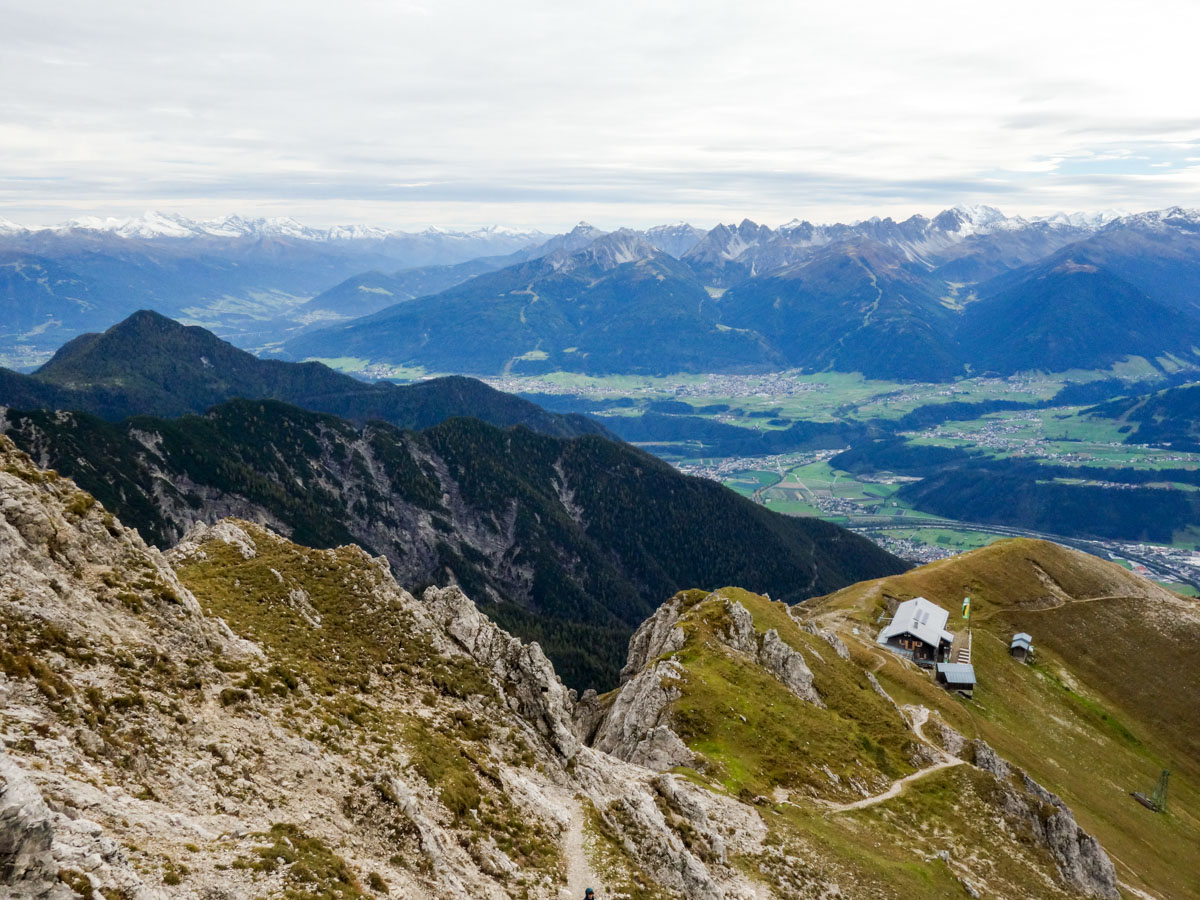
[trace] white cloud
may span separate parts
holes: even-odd
[[[79,212],[117,213],[157,205],[199,215],[234,211],[301,214],[316,222],[370,220],[393,224],[519,222],[556,228],[584,217],[609,225],[690,219],[701,224],[739,218],[828,220],[935,210],[959,201],[990,202],[1013,212],[1199,204],[1194,176],[1178,169],[1200,140],[1200,111],[1193,100],[1192,40],[1200,27],[1200,3],[1161,0],[1137,9],[1125,2],[1011,2],[1002,6],[958,3],[668,2],[604,6],[543,2],[335,3],[214,0],[203,5],[0,0],[0,79],[23,89],[0,93],[0,215],[44,222]]]

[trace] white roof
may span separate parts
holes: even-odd
[[[892,621],[881,630],[877,638],[877,643],[883,644],[896,635],[907,633],[935,647],[943,640],[952,642],[953,636],[944,629],[949,616],[949,612],[920,596],[902,603],[898,606]]]

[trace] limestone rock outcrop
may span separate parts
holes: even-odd
[[[1021,770],[1005,760],[988,744],[981,739],[968,740],[939,717],[934,715],[925,726],[925,731],[949,753],[962,759],[994,777],[1002,789],[1002,803],[1006,811],[1025,820],[1033,833],[1052,855],[1062,879],[1088,897],[1116,900],[1120,897],[1115,867],[1097,839],[1079,827],[1071,810],[1061,798],[1046,789]]]
[[[622,673],[622,686],[607,710],[599,713],[599,726],[593,725],[594,715],[582,715],[582,731],[591,738],[593,746],[620,759],[661,771],[695,762],[695,755],[671,727],[669,706],[680,697],[680,687],[687,674],[671,656],[685,645],[686,633],[682,623],[690,606],[700,599],[683,592],[664,603],[636,631],[630,641],[628,662]],[[775,628],[763,634],[756,630],[752,614],[740,602],[720,597],[724,622],[719,635],[726,647],[755,661],[801,699],[818,706],[825,706],[814,686],[813,674],[802,654],[784,642]]]
[[[581,745],[572,725],[574,704],[569,692],[558,678],[552,665],[536,642],[526,643],[505,632],[479,611],[475,604],[456,587],[426,589],[423,597],[426,609],[432,618],[459,647],[499,679],[504,688],[509,708],[535,726],[565,760],[573,759]]]
[[[627,661],[621,672],[621,682],[625,683],[636,676],[654,660],[659,657],[679,650],[684,645],[685,635],[679,623],[685,595],[679,593],[658,607],[653,614],[638,627],[629,642]]]
[[[683,669],[673,660],[661,660],[652,664],[623,686],[595,735],[593,747],[620,759],[658,771],[664,771],[675,766],[694,764],[694,755],[669,725],[668,706],[680,697],[679,681],[683,676]]]
[[[764,634],[759,634],[755,628],[752,614],[739,602],[726,599],[724,603],[729,625],[726,631],[727,642],[730,647],[754,659],[800,698],[817,706],[825,706],[813,684],[813,674],[800,652],[794,649],[781,639],[776,629],[772,628]]]
[[[0,750],[0,883],[5,889],[4,895],[12,900],[65,900],[73,893],[60,882],[52,848],[54,835],[50,812],[37,788],[7,754]]]
[[[758,659],[765,669],[776,677],[801,699],[818,706],[825,706],[814,685],[813,673],[804,660],[802,654],[791,647],[781,639],[775,629],[771,629],[762,636],[758,652]]]

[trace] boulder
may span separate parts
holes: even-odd
[[[682,667],[673,660],[662,660],[645,669],[623,687],[596,733],[593,747],[617,758],[658,771],[664,771],[679,765],[694,765],[695,756],[668,724],[667,707],[680,697],[679,683],[684,675]]]
[[[46,805],[39,790],[11,758],[0,749],[0,884],[3,896],[12,900],[66,900],[74,893],[58,880],[58,868],[53,853],[54,831],[51,812]]]

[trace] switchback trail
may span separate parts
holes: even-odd
[[[882,793],[845,804],[829,804],[827,808],[830,813],[839,813],[871,806],[888,800],[900,794],[906,784],[926,777],[941,770],[963,764],[963,760],[951,756],[928,741],[923,734],[922,727],[929,717],[929,708],[908,706],[904,708],[910,714],[913,731],[921,741],[935,750],[941,759],[937,763],[894,781],[888,789]]]

